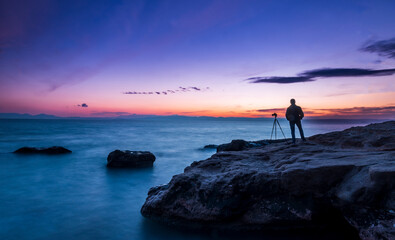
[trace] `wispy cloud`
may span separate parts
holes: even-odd
[[[209,113],[212,111],[210,110],[199,110],[195,111],[187,111],[181,112],[178,114],[196,114]]]
[[[57,77],[56,76],[56,80],[53,80],[47,81],[49,86],[47,90],[50,92],[54,91],[61,87],[65,85],[68,85],[75,84],[88,79],[92,77],[98,73],[100,71],[99,68],[93,67],[77,67],[79,68],[72,69],[69,73],[61,75]]]
[[[321,109],[304,108],[303,111],[307,117],[316,117],[337,118],[370,118],[374,117],[389,118],[395,118],[395,105],[390,106],[366,107],[337,108]],[[253,113],[259,113],[261,116],[270,117],[272,113],[277,112],[280,116],[284,116],[286,108],[272,108],[268,109],[259,109],[247,111]]]
[[[377,41],[373,41],[368,42],[362,46],[363,47],[359,49],[362,51],[373,53],[377,53],[378,55],[390,58],[395,58],[395,38],[390,38],[392,39]]]
[[[209,87],[204,88],[192,87],[182,87],[180,86],[179,88],[172,90],[151,91],[133,91],[123,92],[123,94],[136,95],[165,95],[178,93],[187,92],[194,92],[198,91],[198,92],[202,91],[206,91],[210,89]]]
[[[384,114],[395,114],[395,106],[383,106],[381,107],[361,107],[343,108],[323,109],[313,109],[314,111],[318,112],[320,111],[328,113],[326,114],[337,115],[363,115]]]

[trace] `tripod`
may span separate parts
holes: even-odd
[[[277,119],[277,115],[278,114],[274,113],[271,115],[275,117],[274,120],[272,129],[271,136],[270,140],[272,140],[273,134],[274,131],[275,135],[275,141],[277,138],[277,124],[280,129],[285,140],[287,141],[284,133],[278,120]]]

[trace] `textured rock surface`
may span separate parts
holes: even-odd
[[[258,147],[261,147],[269,144],[276,143],[284,142],[289,141],[285,139],[273,140],[269,140],[251,141],[247,141],[239,139],[236,140],[232,140],[231,143],[222,144],[217,147],[217,152],[226,151],[240,151]]]
[[[329,146],[333,146],[343,148],[350,148],[370,150],[395,151],[395,136],[394,121],[378,124],[372,124],[366,127],[353,127],[343,131],[339,132],[334,132],[325,134],[321,134],[310,137],[309,139],[317,143]]]
[[[156,158],[155,157],[152,153],[145,151],[129,151],[127,150],[123,151],[119,150],[115,150],[108,155],[107,162],[107,167],[147,167],[152,166]]]
[[[55,146],[47,148],[24,147],[23,147],[13,152],[15,153],[30,154],[34,154],[38,153],[43,154],[60,154],[69,153],[73,152],[63,147]]]
[[[218,146],[217,151],[217,152],[226,151],[241,151],[246,149],[251,148],[251,144],[248,142],[247,141],[238,139],[239,140],[232,140],[231,143],[226,144],[222,144]]]
[[[181,174],[177,175],[166,185],[151,188],[145,203],[141,210],[143,216],[169,224],[234,229],[284,229],[313,227],[332,222],[344,222],[356,229],[361,239],[395,239],[395,154],[394,150],[395,136],[395,121],[385,122],[311,137],[307,143],[293,146],[285,143],[277,143],[242,151],[220,152],[205,160],[193,163]]]

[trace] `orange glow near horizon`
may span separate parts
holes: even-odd
[[[113,117],[132,114],[145,115],[174,115],[224,117],[249,117],[253,118],[264,117],[271,117],[272,112],[277,112],[279,117],[283,117],[291,97],[296,98],[296,104],[302,107],[307,118],[311,117],[318,118],[366,118],[391,119],[395,118],[394,108],[395,104],[395,92],[391,91],[392,78],[384,78],[381,83],[371,79],[363,79],[366,85],[375,84],[376,89],[379,83],[383,86],[377,90],[364,93],[353,85],[344,87],[342,80],[333,80],[329,83],[319,82],[291,85],[268,85],[260,84],[254,85],[236,81],[229,85],[220,85],[205,92],[194,92],[180,93],[166,96],[160,95],[126,95],[121,92],[121,88],[113,90],[108,87],[96,87],[96,91],[86,90],[95,87],[94,80],[89,81],[82,84],[64,87],[52,92],[38,92],[33,91],[27,92],[23,89],[16,89],[20,94],[0,96],[0,112],[10,112],[36,114],[50,114],[63,117]],[[80,107],[81,103],[86,103],[88,107]],[[344,94],[338,90],[351,92]],[[25,96],[23,98],[15,97],[21,95]],[[293,92],[299,92],[296,96]],[[336,92],[342,93],[338,96]]]
[[[52,111],[48,108],[46,112],[36,111],[31,111],[21,112],[35,115],[40,114],[51,114],[56,116],[65,117],[115,117],[135,114],[136,115],[151,115],[166,116],[175,115],[197,117],[201,116],[216,117],[235,117],[258,118],[272,118],[272,113],[277,113],[279,118],[284,118],[285,116],[286,107],[282,108],[273,108],[253,110],[246,110],[242,109],[232,110],[222,110],[218,109],[212,110],[193,110],[187,111],[183,109],[174,109],[173,111],[166,109],[157,109],[153,110],[147,109],[141,109],[130,111],[123,109],[96,108],[87,107],[87,109],[73,106],[69,111]],[[395,105],[390,106],[368,107],[335,108],[324,108],[320,109],[304,108],[305,118],[313,118],[356,119],[394,119],[395,115]]]

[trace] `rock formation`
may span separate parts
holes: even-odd
[[[62,154],[69,153],[73,152],[63,147],[57,146],[52,146],[54,147],[44,148],[26,147],[19,148],[18,150],[14,151],[14,153],[29,154],[38,154],[36,153],[43,154]]]
[[[194,162],[181,174],[173,176],[170,182],[166,185],[151,188],[141,211],[143,216],[168,224],[227,229],[252,229],[256,230],[275,229],[316,228],[326,224],[344,223],[358,234],[361,239],[395,239],[395,121],[352,128],[343,131],[317,135],[309,138],[307,143],[296,145],[290,145],[284,142],[270,144],[239,151],[222,151],[203,161]]]
[[[156,158],[153,154],[147,151],[127,151],[115,150],[108,155],[107,162],[107,167],[147,167],[152,166]]]
[[[202,148],[205,149],[217,149],[218,145],[212,144],[208,144],[210,145],[206,145]]]

